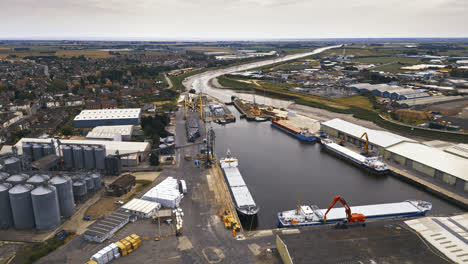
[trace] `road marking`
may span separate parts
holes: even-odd
[[[202,252],[206,260],[211,264],[219,263],[224,260],[225,256],[222,250],[218,248],[214,247],[207,247],[202,250]]]
[[[256,256],[260,254],[261,252],[261,248],[258,244],[252,243],[254,244],[249,244],[248,247],[252,253]]]
[[[189,239],[186,236],[182,236],[178,238],[178,249],[182,251],[188,250],[193,248],[193,246]]]

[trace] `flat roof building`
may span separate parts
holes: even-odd
[[[161,204],[160,204],[156,202],[139,199],[135,198],[128,202],[120,208],[123,210],[130,212],[131,214],[139,216],[139,217],[150,218],[154,215],[157,215],[157,211],[161,208]]]
[[[93,128],[86,136],[87,139],[110,140],[115,141],[126,141],[130,140],[133,132],[133,125],[122,125],[120,126],[98,126]]]
[[[125,109],[107,109],[89,110],[85,110],[81,111],[79,115],[76,116],[73,122],[73,126],[77,128],[90,128],[98,126],[128,125],[134,125],[140,123],[141,112],[141,108],[127,108]]]
[[[22,155],[22,146],[23,142],[34,143],[53,144],[55,148],[55,153],[59,153],[59,145],[64,146],[69,144],[73,145],[90,146],[95,145],[99,145],[105,147],[107,155],[115,155],[117,151],[121,155],[126,154],[130,154],[121,157],[122,165],[127,166],[136,166],[148,156],[148,152],[151,148],[151,144],[147,142],[131,142],[119,141],[97,140],[77,140],[59,139],[61,140],[46,138],[47,139],[31,138],[23,138],[15,144],[18,151],[18,154]]]
[[[335,137],[340,138],[346,135],[348,142],[358,145],[363,145],[366,140],[358,140],[364,133],[367,133],[369,141],[369,150],[383,154],[385,149],[385,148],[403,141],[414,141],[410,139],[385,131],[372,129],[368,128],[348,122],[344,120],[336,118],[322,123],[322,125],[324,132],[330,135]]]
[[[452,154],[449,152],[417,142],[408,142],[404,141],[387,148],[384,157],[399,164],[410,168],[432,178],[434,178],[452,186],[459,190],[468,192],[468,176],[467,172],[468,164],[468,159],[464,158],[461,156]]]

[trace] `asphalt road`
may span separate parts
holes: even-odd
[[[235,66],[226,68],[209,71],[186,78],[183,83],[187,90],[194,89],[199,92],[206,93],[214,97],[223,102],[230,101],[233,94],[243,99],[252,100],[252,96],[236,92],[236,91],[225,89],[217,89],[210,84],[210,80],[222,75],[240,71],[243,71],[268,65],[297,59],[310,56],[331,49],[341,47],[341,45],[331,46],[316,49],[310,52],[296,54],[250,63]],[[264,97],[260,95],[256,95],[256,99],[260,102],[280,108],[285,107],[292,103],[291,101],[276,99],[268,97]]]

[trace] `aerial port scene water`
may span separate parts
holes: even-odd
[[[202,1],[43,1],[0,1],[4,25],[0,29],[0,264],[99,264],[142,263],[184,264],[200,263],[293,264],[354,263],[366,264],[435,263],[468,263],[468,15],[468,6],[458,0],[424,1],[338,1],[332,2],[270,0]]]

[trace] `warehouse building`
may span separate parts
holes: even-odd
[[[400,106],[402,107],[419,109],[420,108],[424,108],[429,105],[440,103],[444,103],[457,101],[467,99],[463,96],[446,96],[441,95],[437,96],[432,96],[421,98],[416,98],[414,99],[408,98],[408,100],[404,100],[396,102],[395,103]]]
[[[456,146],[448,148],[446,151],[416,142],[408,142],[404,141],[394,145],[386,149],[384,156],[387,159],[409,168],[417,171],[429,177],[434,178],[447,184],[453,186],[457,189],[463,191],[468,192],[468,175],[467,171],[468,165],[468,150],[462,146]],[[457,155],[451,154],[451,152],[456,152]]]
[[[363,146],[365,143],[365,138],[360,139],[363,134],[367,133],[369,141],[368,149],[380,155],[384,154],[386,148],[400,142],[407,141],[414,141],[410,139],[385,131],[371,129],[348,122],[338,118],[331,120],[322,123],[323,131],[328,134],[334,137],[339,138],[346,136],[348,142],[354,144],[358,146]]]
[[[95,127],[86,135],[86,139],[104,140],[119,141],[129,141],[131,138],[133,131],[133,125],[122,125],[120,126],[99,126]]]
[[[61,153],[64,146],[68,145],[93,146],[101,146],[105,148],[107,156],[114,155],[118,152],[121,156],[122,166],[136,166],[147,158],[151,149],[151,144],[147,142],[132,142],[118,141],[96,140],[69,140],[65,139],[61,140],[55,139],[23,138],[15,144],[18,151],[18,154],[22,155],[22,147],[23,143],[31,143],[52,144],[55,149],[55,153]],[[59,150],[59,144],[61,147]]]
[[[139,217],[147,218],[151,218],[153,215],[157,215],[157,211],[161,208],[161,204],[154,202],[135,198],[128,202],[120,208],[123,210]]]
[[[102,219],[98,220],[89,226],[83,235],[86,240],[101,243],[107,239],[111,238],[114,234],[128,223],[130,219],[131,214],[122,210],[118,210]]]
[[[73,122],[73,126],[76,128],[92,128],[98,126],[130,125],[134,125],[139,124],[141,116],[141,108],[128,108],[126,109],[109,109],[89,110],[85,110],[81,111],[79,115],[76,116]]]

